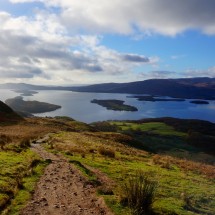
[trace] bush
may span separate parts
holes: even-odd
[[[157,186],[157,182],[155,181],[150,180],[148,176],[144,172],[140,171],[138,171],[135,175],[134,177],[130,177],[127,182],[124,186],[123,196],[121,199],[121,203],[128,206],[130,208],[133,215],[147,215],[152,214],[152,205],[154,201],[155,197],[155,193]]]
[[[19,143],[20,148],[25,149],[29,147],[30,147],[31,143],[31,142],[29,138],[23,138],[25,139],[21,140],[20,145]]]
[[[1,134],[0,137],[0,146],[1,150],[4,150],[4,148],[6,144],[11,142],[12,141],[11,138],[3,134]]]
[[[100,154],[106,156],[106,157],[115,158],[115,151],[111,149],[103,148],[105,147],[100,147],[98,151],[99,151]]]
[[[154,164],[158,165],[163,168],[170,169],[172,168],[172,160],[170,156],[166,156],[154,155],[152,159]]]

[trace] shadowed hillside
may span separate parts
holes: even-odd
[[[22,120],[21,116],[20,116],[11,109],[11,108],[1,101],[0,102],[0,123],[3,122],[15,122],[17,121]]]
[[[125,83],[116,83],[98,84],[82,87],[77,87],[72,89],[82,92],[87,92],[110,93],[116,93],[139,94],[147,94],[163,96],[168,96],[172,97],[185,98],[190,99],[188,98],[209,99],[215,99],[215,89],[212,87],[208,87],[207,83],[203,82],[204,87],[200,85],[203,83],[199,81],[198,84],[194,83],[190,80],[186,81],[187,79],[153,79],[144,81]]]

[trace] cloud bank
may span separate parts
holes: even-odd
[[[181,0],[177,1],[169,0],[134,0],[130,1],[118,0],[53,0],[9,0],[14,3],[33,2],[42,2],[48,7],[58,7],[62,9],[60,15],[62,23],[74,30],[84,30],[96,33],[111,33],[130,34],[134,34],[137,29],[144,34],[151,34],[156,33],[165,35],[174,36],[187,30],[196,29],[201,31],[206,34],[215,35],[215,0]]]
[[[35,9],[31,16],[28,15],[16,16],[0,10],[0,79],[5,82],[13,80],[17,82],[22,81],[27,81],[33,83],[48,84],[67,84],[80,83],[115,82],[135,81],[139,78],[157,78],[176,77],[178,73],[170,71],[160,70],[158,63],[162,62],[158,56],[147,56],[147,53],[141,54],[129,52],[128,53],[120,52],[102,45],[102,35],[109,34],[117,34],[129,36],[135,38],[140,38],[145,35],[161,35],[173,37],[186,31],[191,30],[197,30],[208,35],[215,35],[215,0],[182,0],[178,1],[168,0],[134,0],[130,1],[118,0],[7,0],[14,4],[20,4],[38,2],[44,3],[44,7]],[[205,71],[199,70],[187,71],[180,74],[186,76],[202,74],[214,77],[214,67]],[[176,59],[183,58],[184,54],[177,56],[172,56],[171,59]],[[157,71],[152,71],[153,67]],[[152,72],[146,72],[146,69]]]
[[[0,77],[6,81],[12,78],[16,81],[21,81],[24,79],[30,79],[31,82],[39,83],[51,81],[52,84],[77,83],[93,82],[100,81],[104,77],[110,81],[115,75],[122,76],[127,75],[136,66],[147,64],[156,64],[157,58],[150,57],[129,53],[120,53],[101,45],[101,37],[97,35],[75,35],[71,36],[60,22],[57,15],[41,12],[37,13],[35,17],[29,18],[25,16],[18,17],[14,17],[8,13],[0,11]]]

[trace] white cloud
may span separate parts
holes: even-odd
[[[156,58],[129,53],[120,53],[101,45],[102,36],[93,35],[81,35],[71,36],[67,33],[66,28],[61,25],[55,14],[51,14],[40,12],[33,17],[29,18],[25,16],[17,17],[13,17],[9,14],[4,12],[0,12],[0,21],[1,25],[0,30],[0,79],[7,81],[13,78],[13,81],[27,81],[33,83],[37,83],[62,84],[68,84],[74,81],[78,83],[101,82],[102,79],[107,80],[113,79],[113,75],[118,75],[118,79],[122,77],[127,80],[125,75],[131,74],[134,67],[147,64],[157,64]]]
[[[9,0],[14,3],[33,2],[39,1],[43,3],[48,7],[59,7],[62,9],[61,18],[62,22],[73,31],[84,30],[96,33],[107,33],[135,34],[136,29],[144,34],[158,33],[160,34],[173,36],[186,30],[193,29],[198,29],[207,34],[215,34],[215,0],[180,0],[176,1],[170,0],[134,0],[130,1],[120,0],[55,0]]]
[[[158,71],[160,67],[158,67],[159,58],[155,56],[148,56],[131,53],[120,53],[117,51],[101,45],[103,37],[100,34],[107,33],[115,33],[129,35],[134,39],[140,39],[144,35],[161,34],[171,36],[178,34],[190,29],[197,29],[206,34],[215,34],[215,0],[182,0],[178,1],[168,0],[134,0],[130,1],[118,0],[11,0],[12,3],[41,2],[47,7],[41,11],[37,10],[31,17],[23,16],[14,17],[10,14],[5,12],[0,12],[0,80],[9,81],[12,77],[14,81],[25,81],[26,79],[32,83],[51,84],[89,83],[102,82],[119,82],[134,81],[138,79],[175,77],[177,74],[170,71]],[[188,77],[199,76],[205,76],[214,77],[215,69],[211,68],[206,71],[195,70],[190,70],[181,74]],[[135,68],[144,66],[148,65],[147,69],[154,68],[156,71],[142,73],[138,70],[140,74],[133,72]],[[183,58],[185,55],[170,56],[173,59]],[[60,8],[55,15],[56,8],[51,7]]]
[[[183,73],[183,77],[191,78],[192,77],[208,77],[215,78],[215,67],[211,67],[211,68],[205,70],[193,69],[189,69]]]

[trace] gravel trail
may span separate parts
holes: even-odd
[[[32,150],[36,152],[44,159],[49,159],[52,161],[46,168],[43,176],[42,176],[37,184],[35,192],[27,206],[22,210],[21,214],[24,215],[88,215],[92,214],[97,215],[114,215],[110,211],[105,204],[103,199],[96,196],[94,187],[88,183],[86,179],[82,175],[79,170],[78,170],[63,157],[59,155],[55,155],[46,151],[41,144],[32,144]]]

